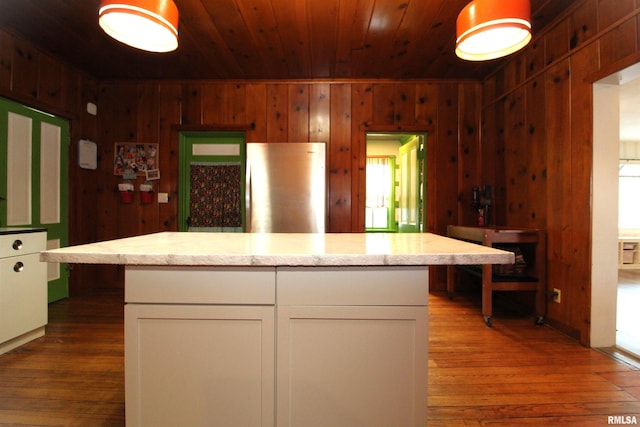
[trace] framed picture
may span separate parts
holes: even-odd
[[[152,169],[146,171],[146,180],[156,180],[160,179],[160,173],[159,169]]]
[[[146,172],[152,170],[158,170],[158,143],[122,143],[116,142],[114,148],[114,175],[127,175],[131,173],[138,175],[146,175]],[[159,178],[159,170],[157,174]]]

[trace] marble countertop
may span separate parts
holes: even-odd
[[[200,265],[223,266],[352,266],[407,265],[486,264],[503,264],[515,262],[513,253],[452,239],[438,235],[426,233],[399,233],[395,234],[375,233],[277,234],[163,232],[159,233],[50,250],[41,253],[41,261],[75,263],[138,265]]]

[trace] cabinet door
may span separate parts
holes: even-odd
[[[149,305],[127,304],[125,308],[125,348],[126,420],[128,426],[216,426],[225,427],[274,426],[274,306]]]
[[[427,390],[427,307],[278,306],[277,367],[277,423],[278,427],[301,426],[309,427],[342,426],[426,426]]]
[[[47,300],[46,275],[46,263],[39,262],[39,254],[34,254],[0,259],[0,343],[4,342],[41,327],[47,323]]]

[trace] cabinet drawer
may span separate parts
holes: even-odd
[[[36,253],[46,250],[46,232],[35,232],[31,233],[13,233],[0,235],[0,258],[3,258],[17,256],[25,254]]]
[[[275,304],[275,267],[255,268],[199,267],[185,266],[127,266],[125,272],[125,302],[130,303],[204,304],[260,304],[271,305]]]
[[[278,267],[278,305],[325,305],[382,306],[426,306],[428,298],[428,268],[423,266],[419,267],[406,267],[402,266],[392,267],[366,267]]]
[[[31,254],[22,256],[0,259],[0,343],[11,339],[45,325],[47,321],[47,296],[46,263],[40,262],[38,254]]]

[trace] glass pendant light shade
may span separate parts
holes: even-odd
[[[478,61],[494,59],[505,56],[517,51],[527,45],[531,39],[530,0],[472,0],[460,13],[456,22],[457,35],[455,52],[457,56],[465,60]]]
[[[121,42],[138,49],[154,52],[169,52],[175,50],[178,45],[178,8],[172,0],[101,0],[99,12],[99,25],[108,35]]]

